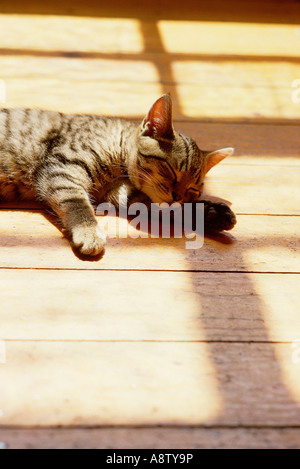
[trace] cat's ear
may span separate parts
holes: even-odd
[[[213,167],[220,162],[225,158],[232,155],[234,151],[234,148],[230,147],[226,148],[210,152],[204,152],[205,156],[206,163],[205,170],[206,173]]]
[[[148,136],[157,140],[172,140],[174,137],[174,131],[172,123],[172,100],[170,94],[165,94],[158,99],[152,106],[147,115],[142,122],[141,131],[141,136]]]

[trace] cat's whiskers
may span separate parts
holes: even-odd
[[[127,169],[126,165],[122,162],[112,162],[110,165],[110,169],[120,169],[126,174],[121,174],[118,178],[118,179],[122,178],[123,179],[130,179],[138,181],[142,181],[147,184],[151,185],[156,184],[160,185],[160,180],[154,175],[148,172],[146,168],[141,168],[139,172],[137,169],[131,170],[131,175],[127,174]]]
[[[147,183],[152,186],[153,184],[158,183],[159,183],[159,180],[155,175],[151,174],[146,174],[139,172],[135,172],[136,176],[135,177],[140,180],[141,180],[146,183]]]

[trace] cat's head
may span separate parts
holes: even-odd
[[[190,138],[179,133],[174,130],[172,120],[172,101],[170,95],[162,95],[153,105],[136,132],[136,146],[137,154],[129,168],[129,176],[135,186],[149,196],[152,201],[156,203],[166,202],[170,204],[174,202],[192,202],[198,199],[202,192],[204,177],[209,170],[226,157],[233,154],[233,148],[226,148],[210,152],[200,150],[195,142]]]

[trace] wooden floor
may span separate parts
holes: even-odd
[[[201,250],[186,249],[185,239],[134,239],[109,236],[107,252],[100,262],[78,260],[47,212],[33,206],[30,210],[18,205],[0,206],[0,448],[300,448],[300,93],[295,80],[300,78],[300,5],[298,1],[245,1],[237,0],[202,2],[186,0],[181,8],[174,1],[150,2],[110,2],[111,6],[100,7],[96,1],[25,2],[3,0],[0,9],[0,97],[7,107],[24,106],[112,115],[141,119],[156,98],[169,91],[174,98],[175,128],[195,138],[202,149],[235,146],[235,155],[210,172],[206,192],[230,202],[239,219],[234,231],[206,239]],[[120,233],[126,233],[127,221],[120,220]]]

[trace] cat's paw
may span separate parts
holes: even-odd
[[[218,232],[225,230],[231,230],[235,226],[236,222],[236,217],[232,210],[231,210],[229,206],[223,203],[216,203],[210,202],[205,205],[205,219],[204,217],[205,228],[207,231]]]
[[[106,241],[106,235],[102,231],[98,225],[89,227],[83,226],[78,226],[72,229],[71,242],[73,247],[77,250],[83,255],[92,256],[97,256],[101,254],[104,250],[105,245]]]

